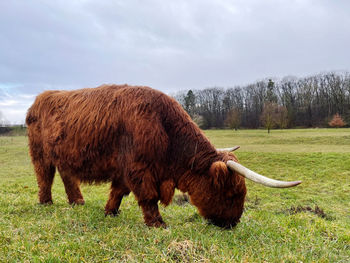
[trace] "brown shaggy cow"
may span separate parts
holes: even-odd
[[[217,151],[178,103],[167,95],[147,87],[106,85],[96,88],[67,91],[47,91],[37,96],[34,103],[28,111],[27,119],[30,153],[35,169],[39,190],[39,199],[42,204],[52,204],[51,189],[56,168],[57,168],[63,181],[70,204],[85,204],[79,186],[81,182],[95,183],[111,182],[111,190],[104,214],[116,215],[123,197],[132,191],[143,211],[145,223],[149,226],[166,226],[158,210],[158,200],[166,206],[171,202],[175,188],[188,193],[192,203],[198,208],[200,215],[225,228],[236,225],[242,214],[246,192],[245,179],[229,165],[237,164],[237,158],[231,153]]]

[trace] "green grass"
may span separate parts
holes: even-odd
[[[167,208],[161,208],[161,214],[168,225],[167,229],[148,228],[144,225],[141,211],[132,195],[124,199],[121,206],[122,213],[117,217],[105,217],[103,211],[108,194],[109,185],[83,185],[82,191],[87,203],[83,206],[68,206],[61,178],[57,174],[53,189],[54,204],[50,206],[38,205],[36,181],[29,157],[26,137],[0,137],[0,262],[143,262],[302,262],[350,262],[350,129],[309,129],[307,130],[273,130],[270,135],[263,130],[244,130],[235,132],[230,130],[210,130],[205,133],[217,147],[226,147],[234,145],[241,145],[241,149],[236,152],[241,163],[261,173],[278,179],[289,180],[301,179],[303,183],[299,187],[288,189],[273,189],[247,182],[248,194],[244,213],[240,223],[233,230],[224,230],[209,224],[198,215],[196,208],[189,204],[179,205],[174,202]]]

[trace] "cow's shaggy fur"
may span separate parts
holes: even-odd
[[[59,172],[64,184],[69,203],[85,204],[79,186],[81,182],[94,183],[111,182],[111,191],[105,209],[105,214],[117,215],[122,198],[132,191],[143,211],[145,223],[150,226],[165,226],[158,209],[158,200],[166,206],[171,202],[175,188],[188,193],[192,202],[198,209],[201,215],[218,225],[226,227],[235,225],[241,216],[246,192],[244,178],[228,170],[225,161],[230,160],[238,161],[233,154],[219,153],[176,101],[163,93],[147,87],[106,85],[96,88],[67,91],[47,91],[39,95],[28,112],[26,120],[28,131],[30,153],[35,169],[39,190],[39,203],[52,203],[51,188],[56,168]]]

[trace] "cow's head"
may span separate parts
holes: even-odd
[[[300,181],[290,182],[277,181],[263,176],[256,173],[239,164],[236,157],[233,153],[229,153],[228,150],[238,149],[236,148],[226,148],[225,151],[218,150],[219,161],[212,163],[207,175],[202,177],[203,179],[199,188],[190,195],[192,203],[198,207],[200,214],[214,224],[222,227],[229,228],[234,226],[238,223],[243,211],[246,192],[245,179],[246,178],[258,183],[271,187],[283,188],[295,186],[301,183]]]

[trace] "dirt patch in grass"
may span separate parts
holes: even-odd
[[[200,245],[198,245],[190,240],[184,240],[182,241],[172,241],[169,245],[167,249],[167,256],[169,257],[176,262],[209,262],[209,260],[203,257],[204,250],[203,249]]]
[[[244,208],[245,211],[252,209],[258,209],[260,205],[261,201],[261,197],[260,199],[256,194],[254,198],[252,196],[251,198],[247,197],[246,196],[246,200]]]
[[[287,213],[291,215],[303,212],[309,212],[316,215],[320,217],[328,220],[332,220],[332,217],[326,214],[322,208],[321,208],[317,205],[313,208],[309,206],[303,206],[299,205],[297,206],[293,206],[287,210]]]

